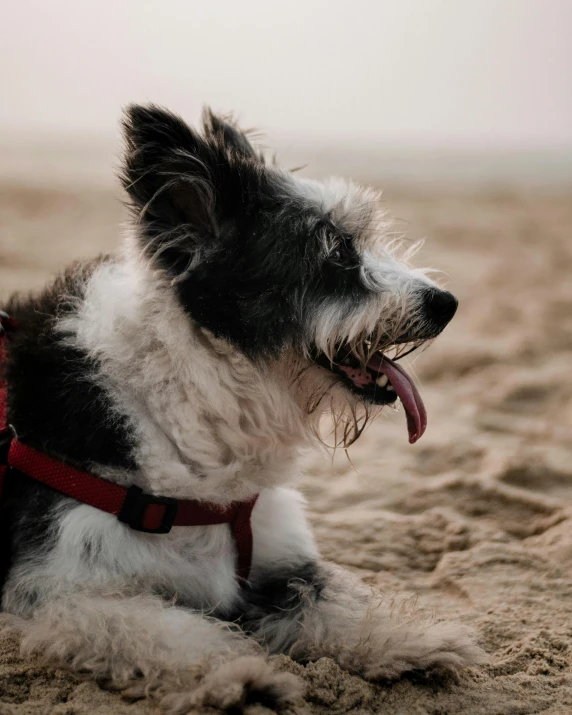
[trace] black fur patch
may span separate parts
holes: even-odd
[[[320,600],[325,586],[325,580],[319,565],[314,562],[307,562],[295,568],[291,568],[284,572],[266,573],[262,579],[249,585],[243,590],[240,611],[235,614],[235,619],[244,631],[263,639],[265,630],[269,631],[269,620],[281,621],[286,619],[292,623],[291,636],[295,641],[298,620],[303,611]],[[266,626],[261,628],[263,621]]]
[[[49,288],[37,297],[11,300],[4,309],[18,321],[18,329],[10,334],[5,372],[8,383],[8,423],[13,425],[21,442],[87,471],[92,463],[134,469],[127,421],[112,412],[108,396],[90,377],[96,367],[86,354],[62,342],[62,336],[54,333],[55,321],[74,308],[74,301],[82,297],[85,281],[101,259],[89,265],[72,267]],[[6,500],[2,507],[2,532],[0,536],[0,588],[10,564],[27,553],[37,554],[52,548],[50,536],[55,508],[71,501],[53,490],[12,470],[6,481]]]
[[[234,126],[208,113],[205,119],[203,135],[199,135],[176,116],[156,107],[134,107],[127,114],[125,129],[127,149],[122,183],[130,195],[145,250],[170,276],[178,279],[175,284],[181,304],[194,319],[217,335],[231,341],[248,355],[277,354],[287,345],[298,347],[306,342],[304,332],[317,307],[331,299],[353,305],[368,293],[359,280],[359,264],[352,238],[318,204],[297,193],[290,176],[264,164],[245,136]],[[325,250],[325,240],[337,246],[331,254]]]
[[[92,463],[130,468],[135,466],[130,454],[130,443],[126,420],[114,416],[107,394],[91,378],[97,366],[85,353],[65,343],[54,330],[56,320],[74,309],[76,300],[83,296],[85,281],[102,259],[92,264],[70,268],[39,296],[23,300],[14,298],[6,307],[6,311],[18,321],[18,329],[10,335],[6,373],[8,385],[8,422],[13,425],[19,438],[32,447],[85,469]]]
[[[307,562],[284,573],[265,574],[264,579],[250,585],[245,589],[244,596],[251,609],[259,609],[266,614],[276,610],[284,610],[291,607],[296,599],[301,586],[310,587],[315,600],[320,597],[324,585],[321,578],[319,565],[314,562]]]
[[[3,499],[0,509],[0,607],[3,585],[9,570],[12,565],[28,558],[41,559],[49,553],[55,545],[57,522],[55,518],[56,512],[61,516],[65,509],[74,506],[75,502],[44,485],[15,470],[10,470],[5,479]],[[18,593],[22,608],[33,608],[37,600],[37,595],[31,590],[26,592],[20,589]]]

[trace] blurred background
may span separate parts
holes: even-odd
[[[20,0],[5,0],[0,35],[2,98],[0,105],[0,175],[52,182],[70,177],[99,185],[111,181],[121,107],[132,101],[161,103],[195,121],[205,103],[220,111],[233,111],[245,126],[259,128],[283,161],[308,164],[312,173],[342,172],[370,181],[455,182],[544,185],[572,178],[572,2],[568,0],[305,0],[219,0],[205,3],[192,0]]]
[[[389,704],[387,712],[474,714],[572,712],[572,637],[569,606],[572,589],[572,10],[572,0],[221,0],[3,0],[0,31],[0,301],[12,291],[39,288],[69,261],[116,249],[126,218],[115,176],[120,154],[120,108],[131,102],[155,101],[196,122],[204,104],[236,115],[243,125],[263,131],[262,143],[288,168],[305,164],[306,175],[342,174],[383,188],[383,202],[405,240],[427,239],[417,261],[440,269],[439,280],[461,298],[458,314],[442,336],[410,366],[416,373],[429,414],[429,429],[418,445],[408,446],[403,412],[385,411],[351,450],[351,461],[310,454],[303,486],[322,553],[385,590],[415,590],[423,607],[464,621],[473,627],[492,660],[477,676],[440,691],[406,682],[380,692],[324,663],[308,679],[311,713],[332,713],[331,692],[344,693],[344,712],[365,713],[369,696]],[[15,652],[0,645],[0,711],[4,692],[13,692],[11,713],[51,712],[51,702],[84,714],[125,712],[118,701],[102,706],[95,688],[82,690],[68,680],[34,680]],[[13,690],[1,688],[3,672]]]

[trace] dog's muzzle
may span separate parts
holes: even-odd
[[[438,336],[454,316],[458,306],[458,302],[454,295],[447,291],[432,287],[424,289],[420,297],[420,304],[414,324],[389,344],[380,345],[378,340],[365,340],[363,345],[340,344],[332,359],[317,350],[314,356],[315,363],[337,375],[348,389],[365,401],[380,405],[391,404],[400,398],[406,414],[410,443],[415,443],[424,434],[427,424],[427,413],[420,394],[411,377],[396,361],[414,350],[427,341]],[[390,349],[397,349],[397,355],[391,360],[386,353]]]

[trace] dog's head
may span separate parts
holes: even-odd
[[[311,375],[319,403],[330,393],[352,405],[385,405],[401,397],[408,419],[410,442],[419,438],[426,427],[424,406],[408,374],[385,353],[392,348],[404,351],[437,336],[452,318],[458,303],[452,294],[439,288],[422,272],[410,268],[396,241],[392,240],[375,192],[338,179],[319,184],[267,164],[236,125],[207,112],[199,134],[176,116],[155,106],[129,108],[124,124],[127,148],[122,178],[136,215],[139,242],[148,258],[168,276],[186,313],[199,325],[229,342],[254,361],[286,366],[298,375]]]

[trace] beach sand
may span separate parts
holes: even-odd
[[[396,226],[411,239],[428,238],[417,260],[445,271],[441,279],[460,299],[460,309],[450,328],[413,363],[430,417],[427,433],[416,446],[408,445],[403,410],[384,412],[346,456],[317,451],[308,457],[302,488],[308,500],[310,516],[324,557],[349,568],[370,585],[388,592],[418,594],[418,605],[429,613],[470,625],[490,658],[488,665],[463,671],[457,680],[411,677],[390,685],[373,685],[342,671],[328,658],[303,667],[281,656],[275,665],[300,674],[308,685],[306,699],[291,712],[411,715],[514,715],[572,713],[572,200],[565,194],[528,195],[494,192],[466,196],[437,190],[431,195],[389,189],[384,202],[398,220]],[[113,193],[102,191],[50,191],[5,185],[0,188],[0,299],[12,291],[38,288],[67,261],[114,249],[124,210]],[[0,715],[142,715],[153,710],[147,702],[129,703],[71,675],[19,658],[16,637],[0,635]],[[254,704],[247,712],[260,715],[271,711]]]

